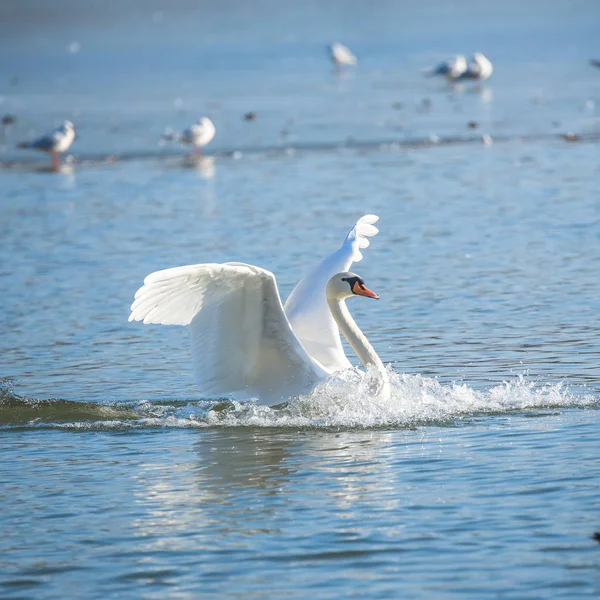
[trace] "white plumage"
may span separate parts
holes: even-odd
[[[326,285],[331,276],[338,272],[348,271],[354,262],[359,262],[363,257],[360,250],[368,247],[370,243],[368,238],[377,235],[378,230],[374,225],[380,218],[375,215],[364,215],[349,232],[340,248],[326,258],[298,283],[285,303],[285,311],[294,331],[310,355],[316,358],[326,368],[332,371],[349,368],[351,365],[343,350],[338,327],[329,310],[326,295]]]
[[[231,393],[239,398],[258,397],[268,403],[281,401],[285,395],[295,395],[311,387],[328,374],[306,352],[294,334],[285,316],[273,274],[261,268],[237,263],[227,264],[203,264],[174,268],[153,273],[144,279],[144,285],[136,294],[129,320],[169,325],[190,325],[192,356],[195,378],[202,394],[208,398]]]
[[[69,121],[64,121],[61,125],[49,133],[42,136],[30,142],[19,143],[19,147],[34,149],[52,154],[52,163],[53,167],[57,168],[59,163],[59,154],[66,152],[70,147],[75,139],[75,129],[73,124]]]
[[[216,129],[212,121],[207,117],[202,117],[197,123],[186,129],[181,133],[180,141],[184,143],[190,144],[196,147],[202,147],[208,144],[215,137]]]
[[[203,147],[210,143],[214,137],[216,132],[215,124],[207,117],[201,117],[198,122],[178,133],[170,133],[164,136],[164,139],[178,141],[185,144],[191,145],[196,153]]]
[[[360,249],[369,246],[368,238],[379,232],[372,224],[379,219],[374,215],[367,215],[359,220],[347,236],[342,246],[301,281],[291,294],[284,310],[273,273],[261,268],[241,263],[203,264],[172,268],[150,274],[135,295],[129,320],[168,325],[190,326],[194,376],[204,397],[217,397],[230,393],[240,399],[257,397],[266,404],[275,404],[310,390],[331,373],[351,366],[343,351],[337,321],[364,363],[374,364],[383,372],[383,366],[374,351],[351,318],[343,301],[354,295],[378,297],[363,286],[356,285],[357,276],[347,271],[352,262],[362,259]]]
[[[425,74],[430,75],[443,75],[450,79],[458,79],[467,69],[467,62],[465,56],[460,54],[447,61],[441,63],[434,68],[426,71]]]
[[[484,55],[481,53],[475,52],[466,70],[461,74],[460,79],[465,79],[486,80],[493,74],[493,66],[490,60]]]
[[[340,43],[335,42],[329,46],[330,57],[336,66],[349,65],[355,65],[357,62],[357,58],[348,47]]]

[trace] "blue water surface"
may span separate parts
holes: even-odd
[[[600,72],[587,62],[598,57],[598,2],[384,2],[145,2],[121,4],[8,0],[0,5],[0,112],[18,118],[0,131],[0,324],[0,596],[7,599],[388,598],[482,599],[597,598],[600,593],[599,511],[600,274],[599,126]],[[391,372],[391,399],[370,398],[356,373],[349,372],[279,409],[202,398],[193,383],[186,329],[127,323],[132,297],[148,272],[198,262],[243,261],[273,270],[284,299],[310,267],[336,248],[359,216],[378,213],[380,232],[354,268],[381,297],[380,302],[354,301],[350,309]],[[455,86],[423,76],[421,71],[458,52],[488,54],[496,69],[488,83]],[[16,142],[42,133],[68,117],[79,134],[60,172],[49,172],[47,156],[16,148]],[[160,139],[167,128],[184,128],[204,113],[214,120],[218,135],[198,161]],[[349,44],[359,57],[358,68],[339,72],[331,68],[324,46],[336,40]]]

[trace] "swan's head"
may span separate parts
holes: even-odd
[[[198,121],[198,123],[197,124],[204,127],[209,127],[214,126],[211,120],[207,117],[201,117]]]
[[[74,126],[73,123],[67,120],[65,120],[62,124],[61,126],[65,131],[74,130]]]
[[[379,295],[367,288],[363,279],[357,274],[350,272],[342,272],[333,276],[328,282],[326,288],[327,298],[341,300],[349,298],[353,296],[361,296],[375,299],[379,299]]]

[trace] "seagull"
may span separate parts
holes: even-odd
[[[163,139],[179,141],[181,143],[192,145],[196,155],[200,155],[200,149],[209,143],[215,137],[216,129],[212,121],[207,117],[201,117],[198,122],[192,125],[188,128],[179,133],[165,135]]]
[[[354,65],[357,63],[357,59],[350,49],[342,44],[336,42],[330,45],[329,48],[331,59],[338,68],[344,65]]]
[[[473,56],[470,63],[465,71],[460,75],[459,79],[487,80],[492,75],[493,69],[492,63],[482,53],[476,52]]]
[[[59,167],[59,154],[66,152],[70,147],[75,139],[75,129],[73,124],[69,121],[64,121],[62,124],[51,132],[40,137],[30,142],[23,142],[18,144],[18,147],[23,148],[35,149],[50,153],[52,158],[52,168],[56,171]]]
[[[459,78],[467,69],[467,62],[465,56],[460,54],[447,61],[441,63],[435,68],[427,70],[425,74],[430,76],[437,75],[443,75],[452,80]]]

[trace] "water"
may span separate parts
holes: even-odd
[[[358,4],[350,15],[338,2],[274,10],[268,2],[195,7],[189,2],[104,11],[60,1],[36,23],[28,9],[45,3],[2,3],[1,44],[8,59],[0,72],[0,111],[19,117],[0,142],[0,332],[0,483],[0,589],[2,598],[349,598],[597,598],[600,548],[589,536],[598,529],[599,311],[600,234],[597,143],[600,76],[587,62],[597,50],[597,3],[530,3],[514,18],[518,4],[433,4],[426,9]],[[193,386],[186,330],[127,323],[129,305],[145,274],[161,268],[198,262],[241,260],[273,270],[284,298],[312,264],[337,247],[358,216],[379,213],[381,232],[354,268],[381,297],[381,302],[354,301],[350,309],[390,370],[393,396],[387,401],[372,397],[358,373],[343,373],[309,395],[278,409],[201,398]],[[479,50],[489,55],[497,69],[486,87],[451,89],[418,73],[448,54]],[[72,118],[79,132],[71,164],[58,173],[46,172],[46,157],[14,149],[14,142],[43,131],[62,118]],[[218,130],[208,155],[196,163],[158,141],[166,127],[184,127],[202,111],[211,115]],[[334,74],[325,60],[323,46],[334,39],[349,43],[362,61],[355,73]],[[572,130],[584,139],[570,144],[559,135]],[[256,121],[241,119],[251,109]]]

